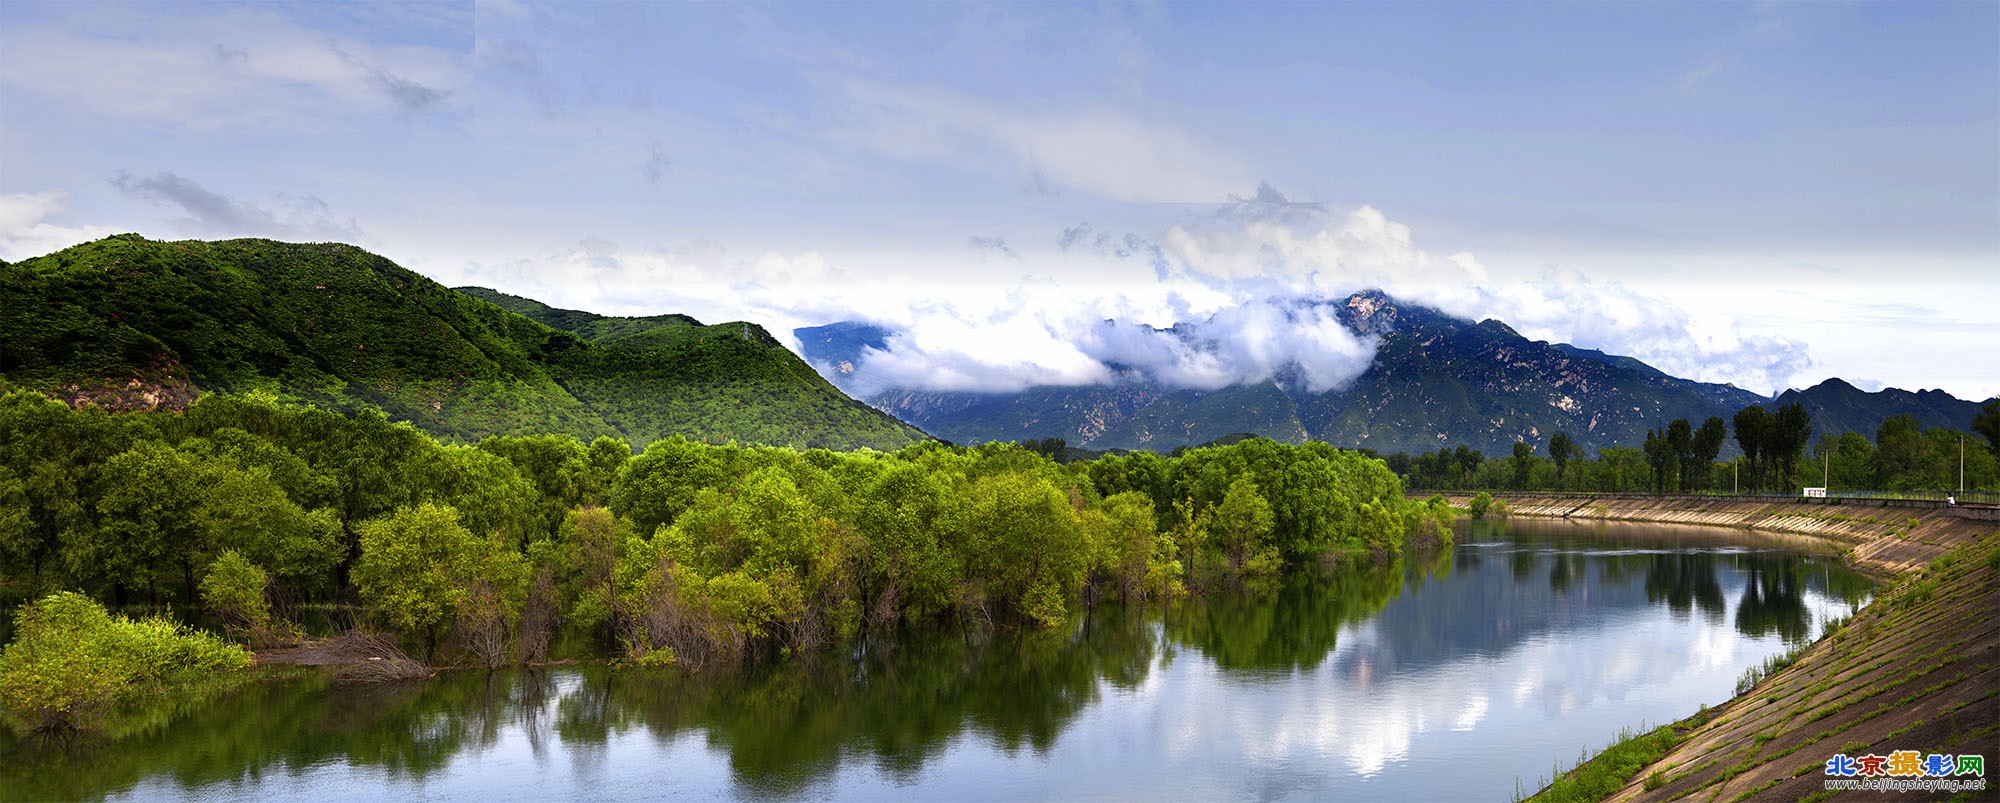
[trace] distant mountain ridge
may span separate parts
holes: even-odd
[[[1291,443],[1313,438],[1340,446],[1415,454],[1463,444],[1490,454],[1505,454],[1517,440],[1528,442],[1544,455],[1546,440],[1561,430],[1583,449],[1641,445],[1646,431],[1682,417],[1697,425],[1712,415],[1728,421],[1743,406],[1801,403],[1814,415],[1815,432],[1855,430],[1870,434],[1890,415],[1910,411],[1925,425],[1967,428],[1979,406],[1937,391],[1865,393],[1837,380],[1772,399],[1737,387],[1676,378],[1636,359],[1560,343],[1530,340],[1498,320],[1466,321],[1424,306],[1402,303],[1378,291],[1364,291],[1333,302],[1340,321],[1358,335],[1378,337],[1376,355],[1367,370],[1351,384],[1322,393],[1310,393],[1287,371],[1260,382],[1207,391],[1167,388],[1134,375],[1108,385],[1035,387],[1014,393],[970,393],[891,388],[868,395],[867,401],[942,438],[960,442],[1057,438],[1086,449],[1173,449],[1244,431]],[[850,322],[796,330],[807,358],[838,383],[855,371],[869,347],[881,349],[893,332],[871,324]]]
[[[1945,427],[1968,431],[1980,408],[1980,402],[1959,399],[1941,390],[1910,391],[1896,388],[1886,388],[1875,392],[1864,391],[1841,379],[1833,378],[1807,389],[1789,389],[1778,395],[1774,403],[1778,405],[1800,404],[1810,413],[1814,433],[1855,431],[1873,437],[1884,420],[1899,414],[1909,414],[1923,427]]]
[[[684,315],[618,318],[556,308],[476,288],[461,294],[355,246],[244,240],[163,242],[121,234],[16,263],[0,263],[0,385],[43,391],[75,404],[92,403],[115,409],[184,407],[202,392],[264,390],[339,409],[366,403],[441,436],[471,441],[492,434],[567,433],[582,438],[617,435],[636,446],[676,434],[702,440],[809,446],[894,448],[927,439],[921,432],[841,393],[761,328],[743,321],[707,327]]]

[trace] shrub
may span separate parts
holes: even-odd
[[[1487,512],[1492,509],[1494,501],[1490,493],[1481,491],[1472,498],[1470,505],[1470,513],[1474,519],[1483,519]]]
[[[296,644],[304,637],[297,625],[279,620],[272,615],[266,597],[270,574],[233,550],[226,550],[214,560],[198,586],[203,604],[223,623],[225,632],[255,648]]]
[[[206,690],[223,688],[241,681],[252,659],[249,653],[206,633],[192,632],[180,624],[156,616],[136,621],[109,614],[102,606],[75,592],[56,592],[22,608],[17,617],[17,638],[0,653],[0,708],[16,728],[27,731],[106,730],[121,708],[156,697],[176,698]]]

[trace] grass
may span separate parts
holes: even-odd
[[[1621,731],[1620,738],[1594,757],[1584,760],[1567,772],[1559,773],[1547,787],[1527,800],[1549,803],[1600,800],[1621,788],[1642,768],[1666,755],[1682,736],[1673,725],[1666,725],[1641,734],[1634,734],[1628,729]],[[1655,789],[1666,783],[1665,770],[1657,770],[1645,780],[1646,789]],[[1517,793],[1514,799],[1518,801],[1523,798]]]
[[[1774,674],[1797,661],[1810,645],[1804,645],[1775,656],[1768,657],[1759,664],[1746,668],[1736,683],[1735,694],[1739,696],[1748,692],[1766,677]]]

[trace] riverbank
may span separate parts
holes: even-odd
[[[1744,694],[1675,724],[1674,745],[1665,755],[1630,774],[1619,788],[1599,790],[1584,799],[1738,801],[1744,800],[1911,799],[1897,792],[1825,791],[1823,768],[1832,756],[1889,755],[1898,750],[2000,758],[2000,749],[2000,609],[2000,522],[1985,519],[1986,512],[1935,506],[1686,497],[1622,497],[1525,495],[1502,498],[1511,515],[1700,524],[1806,536],[1840,545],[1853,565],[1890,581],[1874,602]],[[1602,755],[1565,774],[1565,778],[1604,772]],[[1953,799],[2000,800],[1991,777],[1986,791]]]
[[[1827,541],[1843,549],[1852,565],[1881,579],[1892,579],[1923,568],[1937,558],[1983,534],[2000,530],[2000,510],[1946,506],[1938,503],[1889,500],[1779,500],[1757,497],[1522,494],[1498,496],[1511,515],[1593,520],[1671,523],[1727,527],[1810,537]],[[1471,496],[1463,494],[1446,497],[1457,507],[1469,507]]]

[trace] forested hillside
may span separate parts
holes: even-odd
[[[691,435],[679,422],[702,421],[704,440],[831,448],[866,446],[887,450],[924,440],[923,433],[843,393],[756,324],[741,322],[704,325],[689,316],[609,317],[581,311],[554,309],[536,301],[482,288],[461,288],[457,291],[582,338],[591,348],[566,350],[550,358],[566,389],[605,417],[635,443],[642,444],[675,434]]]
[[[120,235],[0,267],[0,383],[117,410],[185,407],[204,391],[261,391],[342,410],[370,405],[437,435],[465,442],[494,434],[562,433],[586,439],[611,434],[640,446],[676,433],[699,441],[893,449],[925,439],[921,432],[845,397],[757,327],[743,322],[704,327],[683,316],[597,320],[600,325],[571,332],[454,291],[360,248],[338,244],[293,244],[262,240],[160,242]]]

